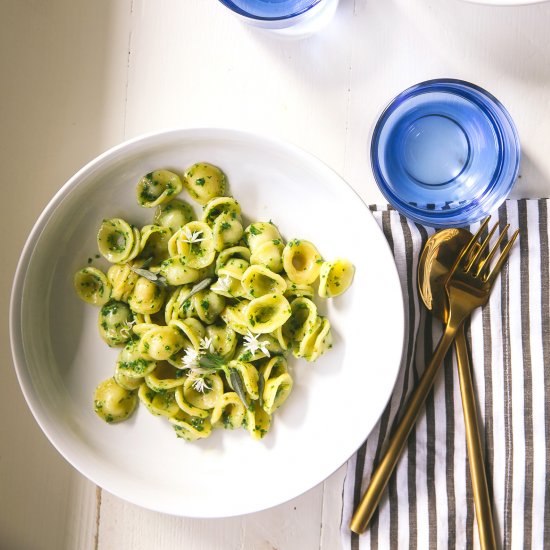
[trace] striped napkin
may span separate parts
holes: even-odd
[[[509,234],[518,227],[520,235],[485,307],[475,311],[466,329],[484,441],[487,473],[499,546],[505,549],[550,549],[550,384],[549,269],[549,199],[506,201],[493,218],[502,226],[510,222]],[[367,532],[359,537],[348,530],[351,516],[368,484],[373,467],[378,462],[408,396],[418,379],[442,333],[441,322],[432,319],[418,299],[416,265],[424,243],[435,230],[411,222],[389,207],[370,207],[394,254],[405,298],[406,323],[405,358],[391,399],[373,432],[347,465],[341,530],[344,549],[462,549],[479,548],[471,481],[468,464],[461,399],[454,354],[448,356],[391,480]],[[473,233],[479,228],[477,224],[469,228]]]

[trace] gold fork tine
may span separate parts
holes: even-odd
[[[487,281],[492,285],[496,277],[500,271],[502,267],[506,261],[511,248],[519,234],[519,229],[515,231],[503,250],[496,263],[494,267],[487,277]]]
[[[504,239],[507,231],[509,227],[509,224],[506,225],[500,234],[496,242],[485,259],[481,260],[478,266],[475,276],[478,277],[482,276],[483,271],[489,268],[493,257],[500,248],[500,246]]]
[[[479,239],[481,234],[487,226],[491,217],[489,215],[483,222],[478,230],[475,235],[473,235],[468,244],[463,248],[449,272],[447,280],[451,279],[458,266],[462,264],[465,260],[465,268],[470,265],[471,252],[474,247]]]
[[[498,221],[490,231],[487,236],[478,248],[476,253],[472,255],[471,259],[465,269],[465,272],[468,272],[478,261],[478,272],[479,274],[481,264],[485,262],[480,259],[484,251],[487,247],[498,226]]]

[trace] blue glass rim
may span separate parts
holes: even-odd
[[[310,4],[302,9],[285,16],[270,17],[266,17],[253,14],[246,11],[236,5],[233,1],[229,0],[217,0],[235,13],[247,18],[252,19],[259,21],[282,21],[294,18],[305,13],[314,7],[323,0],[311,0]]]
[[[436,227],[458,227],[468,225],[483,218],[498,207],[507,197],[518,177],[521,154],[519,136],[512,118],[501,102],[493,95],[479,86],[464,80],[445,78],[424,81],[409,87],[390,101],[381,114],[374,128],[370,150],[371,165],[375,179],[380,190],[388,202],[397,210],[409,218],[423,224]],[[411,98],[430,92],[443,92],[459,96],[480,108],[491,124],[497,140],[499,156],[497,166],[478,203],[470,202],[450,212],[433,210],[422,210],[400,199],[392,190],[382,171],[379,161],[379,143],[382,131],[389,118],[398,107]]]

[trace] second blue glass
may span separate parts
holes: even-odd
[[[230,9],[245,22],[251,25],[276,32],[281,35],[296,36],[307,36],[321,29],[332,19],[338,4],[338,0],[218,0],[224,5]]]
[[[472,84],[457,80],[446,79],[423,82],[406,90],[394,99],[381,116],[375,128],[371,148],[371,158],[375,177],[383,194],[392,205],[408,217],[430,226],[457,226],[470,224],[484,217],[498,206],[508,195],[517,177],[520,157],[519,139],[511,117],[503,106],[491,94]]]

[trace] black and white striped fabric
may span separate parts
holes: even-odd
[[[520,236],[494,287],[488,305],[473,314],[467,332],[480,418],[483,424],[485,456],[499,547],[506,549],[550,549],[550,404],[549,199],[506,201],[493,218],[502,227],[507,223],[520,230]],[[390,208],[370,207],[394,253],[405,299],[406,323],[405,358],[391,399],[373,432],[347,465],[341,534],[344,550],[387,549],[462,549],[479,548],[470,474],[468,466],[462,408],[454,353],[449,355],[383,498],[367,532],[359,537],[349,531],[349,521],[369,481],[373,466],[378,463],[389,435],[399,419],[402,407],[428,361],[442,331],[441,323],[431,318],[419,300],[417,289],[417,264],[424,242],[435,230],[411,222]],[[476,224],[469,229],[474,233],[480,225]]]

